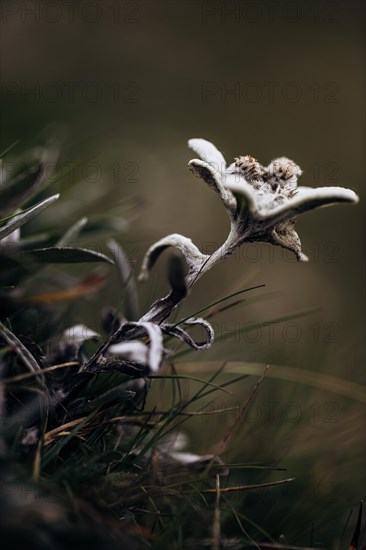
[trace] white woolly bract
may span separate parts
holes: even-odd
[[[231,220],[231,233],[236,235],[238,245],[245,241],[252,242],[256,241],[267,242],[293,251],[299,261],[306,261],[307,257],[302,253],[300,240],[294,228],[294,218],[300,214],[316,208],[342,202],[357,203],[359,198],[352,190],[340,187],[329,187],[313,188],[297,186],[297,179],[302,173],[300,167],[284,156],[272,161],[262,174],[260,170],[255,171],[255,178],[251,169],[240,170],[241,163],[245,166],[252,158],[248,155],[239,157],[237,163],[233,163],[224,170],[218,171],[212,167],[219,162],[221,166],[226,165],[221,154],[213,144],[201,139],[189,140],[189,144],[204,160],[195,159],[189,162],[190,169],[219,194]],[[234,197],[231,202],[227,200],[227,191]],[[231,254],[235,243],[231,242]],[[261,165],[253,158],[253,162]]]
[[[136,362],[140,364],[146,365],[148,362],[149,353],[149,349],[146,345],[141,342],[137,341],[131,341],[112,345],[108,349],[108,353],[112,354],[124,359]]]
[[[188,142],[189,147],[204,161],[210,164],[210,166],[218,172],[223,173],[226,169],[226,162],[221,152],[210,142],[204,139],[198,138],[191,138]]]
[[[149,351],[148,362],[150,369],[154,372],[158,372],[163,356],[163,341],[162,332],[159,326],[153,323],[147,322],[140,322],[135,324],[136,326],[140,326],[144,328],[148,334],[150,341]]]
[[[63,334],[63,339],[72,344],[80,344],[87,340],[95,339],[100,337],[100,334],[90,329],[86,326],[82,324],[77,324],[65,330]]]
[[[129,342],[123,342],[111,345],[108,349],[108,353],[122,357],[128,360],[135,361],[142,364],[150,369],[151,372],[157,372],[161,364],[163,357],[163,343],[162,332],[159,326],[150,322],[139,322],[133,323],[132,322],[123,326],[130,328],[137,327],[143,328],[150,340],[150,344],[146,345],[136,340],[132,340]]]

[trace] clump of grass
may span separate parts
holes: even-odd
[[[220,171],[207,164],[206,152],[201,153],[204,161],[192,161],[191,168],[220,195],[231,221],[231,230],[227,242],[212,256],[203,255],[190,240],[179,235],[171,235],[151,247],[143,261],[142,278],[146,277],[161,252],[168,246],[176,246],[184,255],[189,268],[187,273],[181,258],[174,256],[169,265],[168,277],[171,288],[169,295],[155,302],[141,318],[134,276],[121,245],[110,239],[103,252],[70,244],[81,240],[89,224],[102,233],[111,230],[110,219],[89,222],[83,217],[69,225],[53,214],[51,226],[39,233],[38,217],[55,206],[60,194],[45,197],[51,179],[47,167],[58,155],[57,147],[52,143],[19,159],[11,173],[2,172],[0,236],[1,271],[0,382],[1,539],[7,547],[25,547],[32,540],[32,548],[76,548],[84,545],[90,548],[184,548],[192,544],[217,549],[222,547],[293,548],[283,539],[276,539],[230,503],[230,494],[292,483],[292,479],[279,468],[261,465],[262,470],[278,471],[278,480],[230,486],[226,481],[230,468],[248,470],[260,467],[252,464],[226,464],[221,457],[233,440],[243,413],[252,406],[266,371],[264,366],[248,393],[240,413],[211,451],[202,456],[189,452],[182,427],[190,418],[208,414],[200,408],[203,399],[213,399],[217,393],[230,393],[231,386],[249,375],[239,369],[234,378],[218,383],[223,365],[206,376],[176,368],[175,359],[191,350],[204,350],[212,345],[214,334],[208,319],[242,303],[244,293],[255,292],[262,284],[228,295],[190,316],[172,324],[165,322],[194,284],[207,270],[245,241],[266,240],[292,249],[302,261],[304,256],[287,220],[263,215],[253,207],[251,194],[262,182],[248,180],[243,197],[235,186],[225,188]],[[124,311],[106,308],[89,326],[71,323],[69,305],[102,290],[108,279],[108,268],[116,270],[124,297]],[[160,381],[169,387],[170,405],[158,410],[146,404],[151,385]],[[263,185],[277,197],[286,196],[287,187],[272,166]],[[317,198],[319,203],[350,199],[351,195],[334,192]],[[188,396],[181,386],[189,380],[199,387]],[[358,548],[361,526],[359,518],[351,548]],[[77,270],[83,263],[94,267],[86,276],[79,276]],[[196,340],[189,330],[198,326],[204,333],[204,340]],[[291,171],[291,201],[294,194],[294,175]],[[34,231],[20,234],[29,222]],[[63,269],[73,263],[73,276]],[[300,201],[296,207],[300,213],[305,203]],[[93,329],[98,323],[103,329],[99,332]],[[234,520],[236,529],[227,528]]]

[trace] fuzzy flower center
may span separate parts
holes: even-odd
[[[257,206],[260,211],[266,211],[279,205],[285,203],[297,193],[297,178],[302,172],[300,168],[292,161],[284,157],[274,160],[266,167],[260,164],[259,161],[250,155],[236,157],[234,162],[228,169],[228,173],[236,173],[244,177],[247,183],[251,185],[256,191]]]

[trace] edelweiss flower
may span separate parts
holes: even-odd
[[[324,187],[314,188],[297,186],[297,177],[302,174],[301,169],[292,161],[284,157],[272,161],[268,167],[264,167],[254,158],[249,155],[239,157],[228,167],[222,154],[213,144],[203,139],[192,139],[187,143],[200,157],[189,162],[189,167],[194,174],[204,180],[220,197],[229,215],[232,224],[233,242],[237,246],[245,241],[250,242],[259,241],[271,243],[293,251],[298,259],[305,262],[308,258],[302,253],[300,239],[294,228],[296,216],[311,209],[340,202],[358,202],[358,197],[352,190],[340,187]]]
[[[262,166],[255,158],[249,155],[238,157],[229,167],[222,155],[211,142],[201,139],[190,139],[189,146],[202,158],[189,161],[189,167],[193,173],[204,180],[220,197],[228,213],[231,223],[230,231],[224,243],[211,254],[203,254],[188,237],[175,233],[165,236],[150,246],[143,259],[139,279],[146,280],[159,257],[169,247],[176,247],[184,257],[188,268],[186,273],[179,263],[174,262],[169,271],[170,291],[168,295],[155,301],[145,315],[137,322],[124,322],[95,353],[82,370],[91,372],[114,369],[138,377],[157,373],[167,353],[163,346],[163,334],[180,339],[197,350],[208,348],[213,343],[214,333],[210,324],[202,318],[192,318],[173,324],[166,324],[166,320],[187,295],[193,285],[216,264],[245,242],[264,241],[280,246],[294,252],[298,260],[308,260],[302,252],[300,240],[294,228],[296,216],[311,209],[339,202],[358,202],[358,196],[351,190],[339,187],[323,187],[315,189],[297,186],[297,179],[303,172],[294,162],[284,157],[273,160],[267,167]],[[180,327],[182,323],[189,326],[199,325],[206,331],[206,339],[201,342],[195,341],[186,330]],[[19,225],[2,228],[7,236]],[[149,345],[140,340],[148,336]],[[118,356],[115,360],[110,356]]]

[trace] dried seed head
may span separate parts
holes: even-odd
[[[294,190],[297,186],[297,178],[303,173],[299,166],[289,159],[284,157],[282,157],[272,161],[265,170],[264,179],[271,185],[274,190],[280,187],[289,191]]]
[[[235,158],[235,166],[236,170],[242,174],[245,178],[248,183],[263,182],[263,176],[266,170],[255,158],[250,155],[246,155]]]

